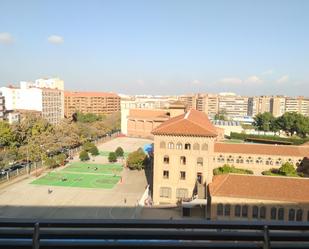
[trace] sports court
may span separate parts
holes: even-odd
[[[122,170],[122,164],[94,164],[82,162],[73,162],[65,168],[60,171],[55,171],[51,172],[44,176],[32,182],[32,184],[44,185],[53,186],[76,187],[85,188],[104,188],[111,189],[119,182],[120,178],[119,174]]]

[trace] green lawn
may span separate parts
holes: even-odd
[[[100,155],[103,156],[108,157],[109,153],[113,151],[99,151]],[[124,152],[124,157],[127,158],[127,157],[129,153],[130,152]]]
[[[72,162],[74,163],[69,163],[71,164],[62,170],[62,171],[69,172],[87,173],[104,174],[111,174],[113,175],[118,173],[122,171],[123,168],[121,164],[116,164],[118,163],[112,164],[113,163],[107,164],[97,164],[81,162]]]
[[[61,172],[52,172],[32,182],[31,184],[43,185],[54,186],[77,187],[86,188],[99,188],[110,189],[114,187],[114,185],[118,183],[120,176],[108,176],[104,175],[88,174],[68,173],[60,171]]]

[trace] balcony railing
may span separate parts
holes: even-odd
[[[212,222],[204,220],[35,220],[22,220],[2,219],[0,222],[0,248],[19,248],[48,249],[55,248],[59,249],[66,248],[177,248],[261,248],[265,249],[272,248],[309,248],[309,223],[276,223],[250,222]]]

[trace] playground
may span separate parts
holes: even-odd
[[[53,186],[76,187],[85,188],[103,188],[110,189],[114,187],[118,183],[121,178],[119,174],[122,170],[122,164],[96,164],[81,162],[73,162],[63,169],[59,171],[55,171],[51,172],[44,176],[32,182],[32,184],[44,185]]]

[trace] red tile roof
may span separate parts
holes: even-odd
[[[263,200],[288,201],[293,202],[309,203],[309,179],[288,177],[266,176],[241,175],[231,174],[226,174],[224,175],[218,175],[213,177],[213,182],[209,184],[209,190],[211,196],[216,196],[240,198],[245,198]]]
[[[192,109],[186,113],[173,118],[167,121],[160,125],[152,131],[152,134],[157,135],[174,135],[195,136],[216,137],[217,133],[215,128],[209,120],[206,114],[202,112]]]
[[[65,97],[119,97],[118,95],[114,93],[104,92],[79,92],[69,91],[65,91],[64,94]]]
[[[214,152],[217,153],[227,153],[248,154],[271,155],[289,156],[302,157],[308,157],[309,155],[309,147],[307,146],[298,146],[276,145],[254,144],[242,144],[220,143],[215,143],[214,148]]]
[[[138,109],[130,109],[129,112],[129,118],[136,118],[153,119],[158,118],[169,119],[169,116],[167,115],[167,111],[160,110],[156,110]]]

